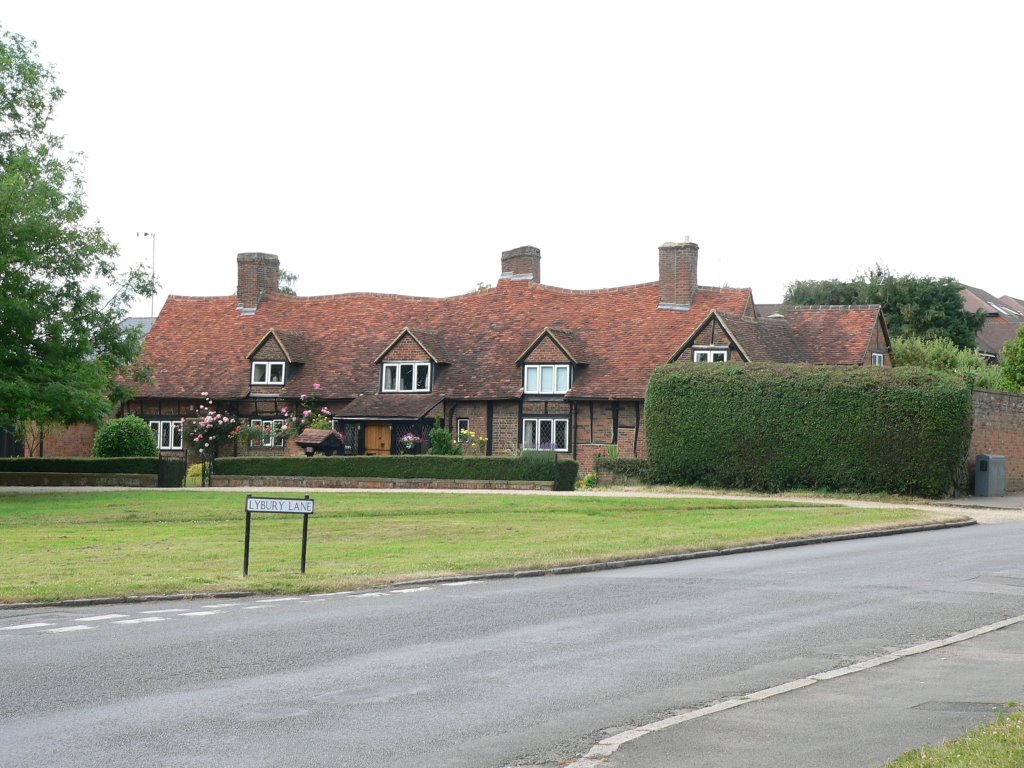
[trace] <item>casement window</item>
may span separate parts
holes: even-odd
[[[156,437],[158,448],[161,450],[181,450],[183,446],[183,420],[169,421],[160,421],[154,420],[149,422],[149,426],[153,430]]]
[[[729,356],[728,349],[693,349],[693,362],[727,362]]]
[[[884,366],[885,362],[885,357],[884,353],[872,352],[871,357],[871,366]]]
[[[523,450],[557,451],[562,452],[569,450],[569,434],[568,419],[552,418],[528,418],[523,420]]]
[[[383,368],[382,392],[429,392],[431,387],[430,376],[430,362],[400,362],[398,363],[384,363]]]
[[[565,364],[557,365],[524,365],[524,393],[529,394],[563,394],[568,391],[570,384],[570,374],[569,365]]]
[[[469,418],[456,418],[455,440],[458,442],[468,442],[469,438]]]
[[[284,447],[284,438],[279,435],[284,426],[284,420],[280,419],[252,419],[250,422],[251,426],[262,429],[264,435],[262,440],[254,440],[250,441],[250,447]]]
[[[251,384],[258,385],[267,385],[278,386],[285,384],[285,362],[281,361],[265,362],[252,362]]]

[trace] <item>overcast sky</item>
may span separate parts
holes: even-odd
[[[2,0],[0,24],[38,42],[40,59],[53,65],[66,92],[52,128],[84,155],[89,210],[119,245],[124,263],[150,262],[152,242],[135,234],[155,231],[159,307],[167,294],[226,295],[235,292],[235,254],[259,250],[280,255],[282,267],[297,273],[299,295],[368,291],[438,296],[461,294],[498,278],[501,251],[528,244],[541,248],[543,282],[570,288],[608,287],[656,280],[658,244],[688,237],[700,245],[699,283],[753,288],[758,303],[780,301],[787,283],[795,279],[849,277],[880,262],[899,274],[949,276],[999,295],[1024,296],[1020,224],[1024,201],[1024,5],[1018,2],[554,2],[164,2]],[[145,300],[133,312],[149,314]]]

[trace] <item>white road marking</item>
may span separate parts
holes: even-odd
[[[41,627],[52,626],[52,623],[44,622],[36,622],[38,623],[33,623],[9,626],[0,628],[0,631],[18,630],[36,628]]]
[[[182,616],[204,616],[209,615],[218,614],[222,611],[216,610],[210,610],[206,611],[199,611],[185,612],[178,615]]]
[[[226,608],[230,607],[234,607],[238,604],[232,603],[223,603],[225,604],[220,604],[204,605],[200,607],[207,609]]]
[[[60,633],[94,629],[94,627],[83,625],[75,625],[67,627],[43,630],[40,632],[51,633]]]
[[[358,598],[381,597],[387,596],[385,593],[377,592],[372,593],[368,593],[357,595],[355,596]]]
[[[737,697],[732,698],[695,710],[685,711],[670,717],[631,729],[599,741],[583,757],[565,765],[564,768],[597,768],[622,745],[657,731],[732,708],[767,699],[825,681],[874,668],[904,658],[951,645],[1016,624],[1024,622],[1024,614],[939,640],[913,646],[840,668],[834,669]]]
[[[310,599],[299,601],[304,604],[311,603],[326,602],[326,598],[321,598],[317,599]]]
[[[172,608],[170,609],[163,609],[142,611],[142,613],[147,614],[153,614],[176,613],[182,613],[187,610],[183,608]]]
[[[167,620],[168,617],[150,616],[142,618],[129,619],[114,621],[115,624],[123,624],[127,625],[163,621]]]
[[[243,607],[243,610],[266,609],[271,608],[274,606],[262,605],[256,605],[250,606]]]
[[[310,597],[325,597],[343,595],[351,594],[353,592],[349,590],[350,591],[344,591],[325,593],[318,593],[310,595]]]
[[[390,590],[391,594],[406,593],[412,593],[426,591],[431,591],[432,588],[424,586],[424,587]]]
[[[262,603],[268,603],[299,600],[299,597],[281,597],[277,598],[274,598],[258,600],[257,602]]]
[[[82,622],[101,621],[106,620],[122,618],[126,617],[126,614],[106,614],[103,615],[79,618],[75,621]]]
[[[468,581],[449,582],[445,582],[440,585],[442,586],[461,586],[477,584],[482,582],[479,580],[466,580]]]

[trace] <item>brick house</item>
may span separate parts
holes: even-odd
[[[601,290],[568,290],[541,283],[539,249],[527,246],[503,253],[497,287],[444,299],[363,293],[299,298],[278,292],[278,257],[259,253],[239,254],[237,293],[221,297],[169,297],[146,339],[143,360],[155,376],[124,409],[151,422],[164,452],[182,450],[182,420],[194,415],[202,392],[208,392],[217,409],[261,425],[281,418],[282,407],[293,411],[313,389],[330,410],[346,453],[397,454],[402,434],[426,435],[438,415],[457,436],[464,428],[487,438],[486,454],[511,454],[523,449],[548,450],[578,459],[584,472],[613,444],[622,457],[645,455],[643,419],[646,386],[654,367],[670,361],[772,361],[843,365],[891,365],[889,338],[879,306],[786,308],[785,313],[760,318],[749,289],[701,287],[697,281],[698,245],[686,241],[659,247],[659,281]],[[297,446],[269,439],[265,444],[233,447],[233,452],[298,453]]]

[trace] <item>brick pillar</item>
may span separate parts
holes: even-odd
[[[239,307],[243,309],[256,309],[264,296],[270,292],[275,292],[279,290],[279,260],[276,255],[261,253],[239,253],[237,257],[237,268],[238,272],[236,293]]]
[[[698,245],[687,240],[680,243],[666,243],[659,247],[659,309],[689,310],[697,289]]]
[[[527,280],[540,283],[540,250],[532,246],[523,246],[512,250],[503,252],[501,258],[502,271],[501,278]]]

